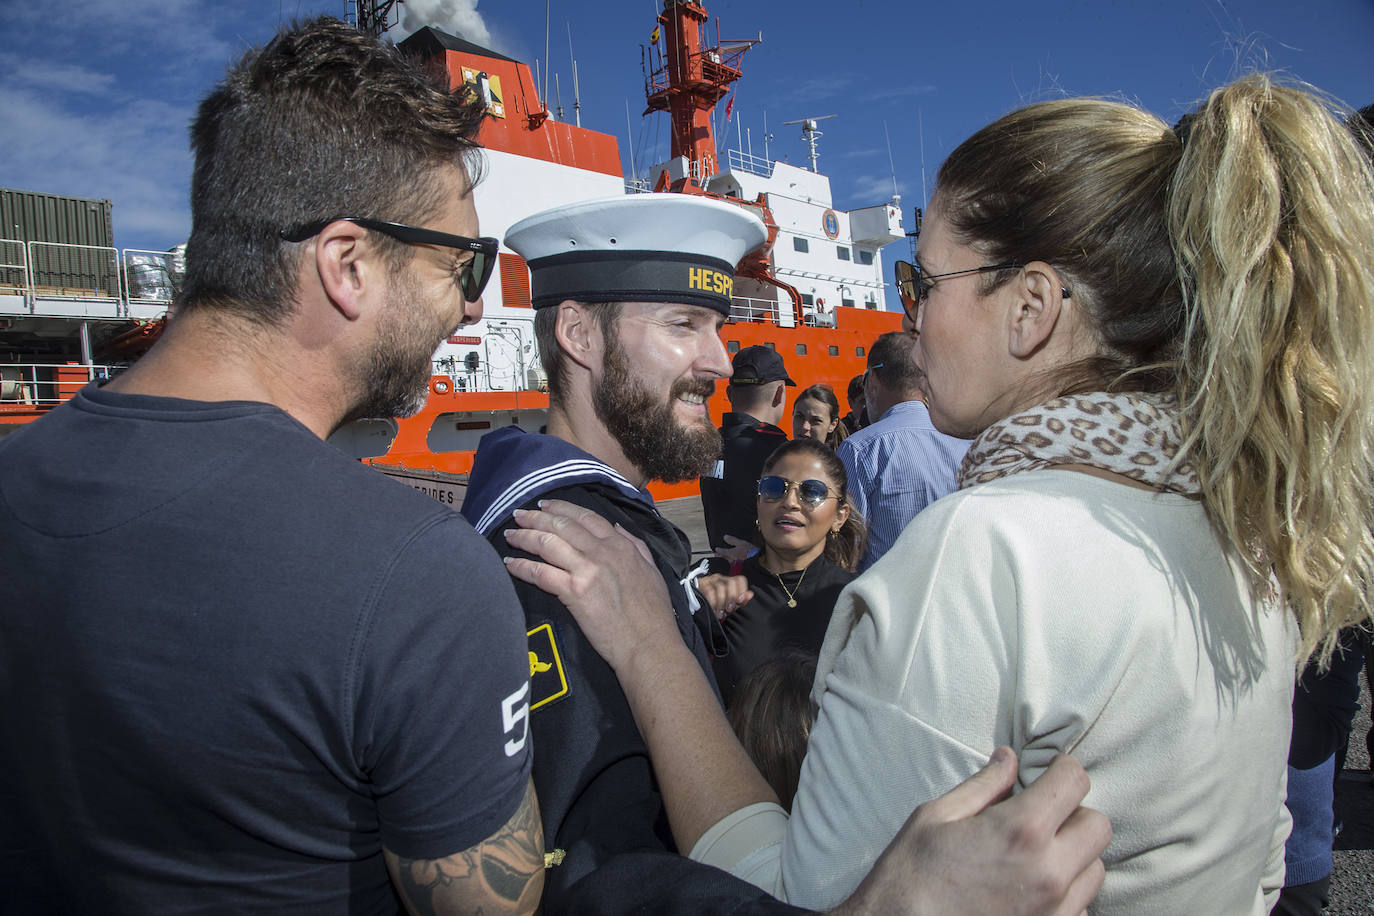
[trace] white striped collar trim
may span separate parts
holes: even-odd
[[[572,459],[532,471],[512,483],[491,505],[474,526],[483,537],[487,536],[517,508],[535,494],[551,489],[550,482],[566,478],[577,478],[582,481],[590,477],[602,477],[626,490],[637,498],[643,498],[642,492],[621,475],[603,463],[588,459]]]

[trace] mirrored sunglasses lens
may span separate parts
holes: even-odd
[[[903,261],[896,261],[896,268],[897,283],[899,294],[905,308],[909,309],[915,304],[915,293],[917,287],[913,265]]]
[[[825,501],[829,494],[828,485],[821,481],[812,479],[802,482],[798,488],[798,495],[802,501],[812,507],[818,506]]]
[[[758,490],[759,496],[768,501],[774,501],[782,499],[787,491],[787,483],[783,478],[776,476],[767,476],[759,480]]]

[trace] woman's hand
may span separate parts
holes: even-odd
[[[696,582],[696,586],[712,609],[718,619],[723,619],[751,600],[754,594],[750,589],[746,577],[711,574],[699,578]]]
[[[682,644],[662,575],[653,564],[651,554],[642,541],[588,509],[560,500],[541,501],[540,510],[517,510],[514,516],[519,528],[504,532],[511,546],[536,556],[541,560],[510,557],[504,561],[513,576],[553,594],[567,606],[593,647],[619,674],[638,651]]]

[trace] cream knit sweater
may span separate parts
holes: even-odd
[[[1020,756],[1020,786],[1030,784],[1059,752],[1074,755],[1088,770],[1093,786],[1085,803],[1106,813],[1116,833],[1106,855],[1107,880],[1092,912],[1100,914],[1265,914],[1275,901],[1283,879],[1283,846],[1290,824],[1283,805],[1296,635],[1289,616],[1252,596],[1235,560],[1224,551],[1199,503],[1181,496],[1155,494],[1071,471],[1042,469],[954,493],[919,514],[884,558],[843,592],[824,645],[813,696],[819,708],[790,822],[777,809],[737,811],[702,838],[692,856],[732,870],[794,903],[817,908],[835,905],[852,891],[916,805],[945,793],[982,766],[996,745],[1010,744]]]

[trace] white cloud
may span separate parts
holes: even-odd
[[[448,33],[458,35],[478,45],[490,46],[491,35],[483,18],[477,9],[478,0],[407,0],[402,6],[400,31],[406,35],[428,25]]]
[[[893,194],[893,177],[887,174],[867,174],[854,176],[849,180],[851,206],[864,207],[887,202]],[[898,178],[897,186],[898,194],[906,195],[906,184]]]
[[[0,136],[0,185],[49,193],[113,200],[117,243],[128,246],[164,248],[183,241],[189,229],[187,194],[191,161],[185,131],[189,110],[157,101],[144,101],[95,113],[77,113],[60,107],[30,91],[19,90],[0,93],[0,122],[8,126]]]
[[[9,87],[26,86],[46,92],[58,92],[85,93],[95,95],[103,94],[113,87],[115,80],[114,74],[100,72],[76,65],[59,63],[41,59],[26,59],[15,53],[0,53],[0,76]]]
[[[937,90],[935,85],[927,83],[912,83],[878,87],[866,93],[868,99],[873,101],[886,100],[892,100],[934,94]]]

